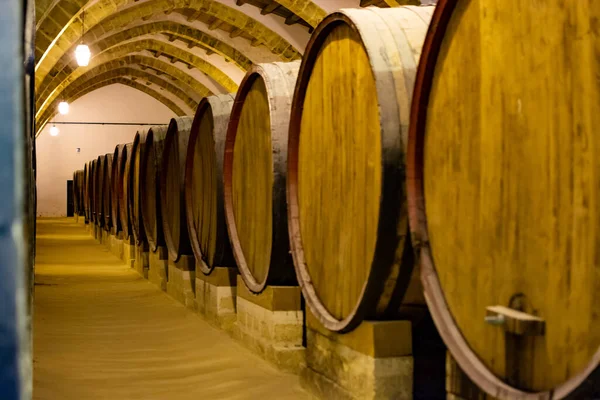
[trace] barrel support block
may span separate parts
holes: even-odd
[[[149,252],[149,265],[148,278],[151,282],[157,286],[163,291],[167,292],[168,272],[168,249],[164,246],[158,246],[155,252]]]
[[[132,237],[131,236],[123,240],[123,255],[122,259],[127,266],[131,268],[135,268],[135,245]]]
[[[196,294],[196,302],[198,313],[203,316],[210,323],[228,332],[232,332],[236,318],[237,272],[236,268],[224,267],[214,267],[210,275],[206,275],[197,268],[195,284]]]
[[[121,259],[123,259],[123,244],[122,233],[115,235],[111,233],[108,233],[108,237],[105,243],[106,246],[110,252]]]
[[[353,399],[377,399],[381,398],[412,399],[413,375],[413,366],[411,321],[365,321],[350,333],[340,334],[329,331],[307,310],[307,334],[306,367],[301,374],[301,382],[304,388],[320,398]]]
[[[178,261],[175,262],[171,260],[168,261],[168,279],[166,285],[167,293],[176,300],[188,308],[195,310],[196,308],[195,295],[194,285],[195,287],[195,261],[193,256],[189,255],[181,255]]]
[[[301,305],[301,289],[297,286],[268,286],[259,294],[252,293],[245,285],[240,275],[237,275],[237,320],[233,331],[235,337],[261,356],[284,370],[295,373],[300,373],[305,364],[305,349],[302,344],[303,336],[303,313]]]
[[[149,259],[149,252],[147,243],[140,244],[135,244],[135,257],[134,268],[140,275],[146,279],[148,279]]]

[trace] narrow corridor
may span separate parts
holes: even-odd
[[[304,399],[310,397],[301,389],[297,376],[281,372],[236,342],[225,333],[209,325],[199,316],[188,310],[127,267],[103,246],[95,242],[81,225],[70,219],[38,219],[37,230],[37,255],[34,318],[34,399],[43,400],[144,399]]]

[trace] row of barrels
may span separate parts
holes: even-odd
[[[237,266],[249,290],[259,293],[268,285],[300,285],[311,312],[330,330],[343,333],[352,330],[365,319],[417,319],[429,311],[443,340],[462,369],[482,390],[495,397],[527,399],[582,398],[598,391],[600,368],[600,243],[597,162],[594,131],[600,124],[600,87],[592,83],[600,66],[597,21],[600,9],[597,2],[511,2],[518,14],[504,1],[440,0],[437,7],[343,10],[327,16],[313,32],[302,62],[261,64],[248,71],[237,93],[203,98],[194,117],[184,117],[136,134],[133,142],[89,162],[84,168],[83,205],[87,218],[106,229],[134,236],[138,244],[147,243],[152,251],[164,245],[174,262],[183,254],[194,254],[200,270],[207,275],[217,266]]]

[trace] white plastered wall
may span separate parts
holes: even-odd
[[[57,125],[61,133],[55,137],[49,136],[49,129],[53,124],[49,123],[36,140],[37,152],[37,184],[38,194],[37,215],[47,217],[65,216],[67,207],[67,180],[71,179],[75,170],[82,169],[87,161],[97,158],[100,154],[113,153],[117,144],[131,142],[139,126]],[[131,122],[165,124],[175,115],[171,110],[150,96],[135,89],[119,84],[115,84],[94,91],[78,99],[71,105],[69,114],[65,116],[57,115],[54,121],[123,122]]]

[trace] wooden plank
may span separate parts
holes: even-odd
[[[262,15],[266,15],[272,13],[278,8],[280,7],[280,4],[275,1],[271,1],[270,3],[265,6],[261,9],[261,13]]]

